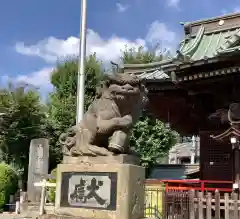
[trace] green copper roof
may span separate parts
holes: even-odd
[[[228,52],[232,52],[239,49],[239,46],[237,45],[240,41],[240,28],[230,29],[232,30],[227,30],[219,32],[205,33],[204,28],[205,27],[201,26],[196,36],[187,38],[182,41],[180,45],[180,49],[179,50],[182,55],[186,56],[192,61],[202,60],[203,59],[216,57],[217,56]]]
[[[134,74],[143,79],[149,80],[152,79],[161,79],[163,80],[171,78],[165,73],[164,72],[164,71],[158,69],[149,73],[147,72],[138,73],[138,74],[136,73]]]
[[[180,43],[175,56],[171,58],[157,62],[144,64],[125,64],[123,67],[123,71],[137,75],[148,80],[155,79],[167,80],[175,75],[175,71],[179,71],[194,66],[199,66],[206,62],[211,63],[219,61],[218,57],[221,57],[230,54],[240,53],[240,13],[236,13],[194,22],[188,22],[184,24],[184,30],[185,34],[184,38]]]

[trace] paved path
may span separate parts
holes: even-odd
[[[34,217],[35,216],[30,217],[32,216],[27,216],[19,214],[11,213],[13,214],[7,213],[2,213],[4,214],[0,214],[0,219],[25,219],[23,218],[27,219],[31,219],[36,218],[36,216]]]

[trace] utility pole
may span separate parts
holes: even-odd
[[[84,74],[85,68],[86,48],[86,27],[87,7],[87,0],[81,0],[81,6],[80,25],[80,35],[79,54],[78,72],[77,89],[77,105],[76,120],[76,124],[77,124],[82,120],[84,113],[84,104],[85,84],[85,72]]]

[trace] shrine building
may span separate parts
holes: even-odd
[[[240,13],[233,14],[192,22],[184,23],[184,37],[180,44],[175,57],[158,62],[143,64],[125,64],[122,70],[127,73],[134,74],[145,80],[149,93],[149,111],[159,119],[170,124],[172,128],[179,132],[182,135],[189,136],[196,135],[200,136],[200,180],[207,180],[232,181],[239,183],[240,165],[238,139],[240,135],[238,132],[238,121],[240,121],[240,112],[237,107],[240,102],[240,19]],[[228,121],[230,107],[234,112],[235,123]],[[230,105],[236,103],[238,105]]]

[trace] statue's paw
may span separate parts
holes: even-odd
[[[125,128],[129,128],[133,125],[133,121],[131,116],[129,115],[125,115],[125,116],[121,118],[122,122],[122,126],[127,127]]]
[[[83,152],[83,156],[88,156],[95,157],[98,155],[96,153],[90,150],[85,151]]]
[[[72,147],[70,150],[71,157],[72,156],[82,156],[83,155],[82,151],[77,150],[76,147]]]
[[[90,151],[95,153],[96,155],[101,156],[108,156],[114,154],[105,148],[101,147],[99,147],[94,145],[90,145],[89,148]]]

